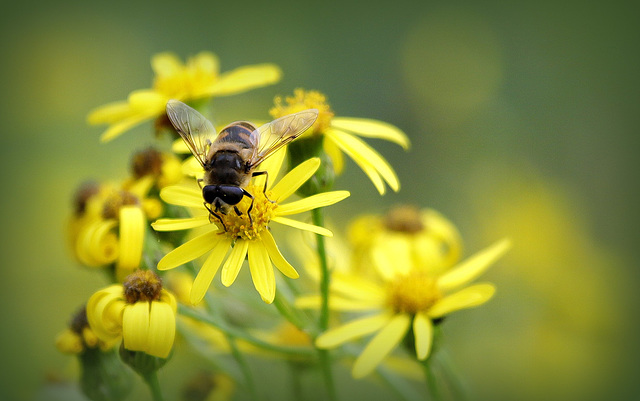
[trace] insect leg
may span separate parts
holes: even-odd
[[[203,203],[205,207],[209,212],[210,214],[210,222],[211,220],[211,216],[213,216],[219,220],[223,227],[224,231],[227,231],[226,225],[219,215],[212,210],[206,202]]]
[[[269,202],[274,203],[276,202],[271,200],[267,197],[266,192],[266,191],[268,183],[268,172],[266,171],[257,171],[252,173],[252,177],[255,177],[261,175],[265,175],[265,181],[263,189],[263,193],[265,197]]]
[[[203,178],[199,178],[198,177],[197,182],[201,190],[203,189],[202,182],[204,182],[204,179]]]
[[[251,227],[253,224],[252,217],[250,213],[254,205],[254,196],[247,191],[243,188],[241,188],[243,192],[243,194],[251,199],[251,203],[248,209],[247,210],[247,214],[249,218]]]

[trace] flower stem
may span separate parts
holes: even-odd
[[[236,341],[234,337],[228,336],[228,341],[234,358],[240,367],[243,373],[252,400],[260,400],[250,368],[241,352],[238,347]]]
[[[143,376],[144,381],[148,386],[152,394],[152,399],[155,401],[163,401],[163,398],[158,379],[157,374],[157,370],[149,372]]]
[[[442,396],[440,386],[436,377],[431,363],[433,359],[433,354],[432,356],[423,361],[422,360],[422,364],[424,372],[427,385],[431,396],[430,400],[434,401],[438,401],[442,400]]]
[[[319,321],[319,328],[320,332],[327,331],[329,324],[329,297],[330,273],[327,260],[324,237],[320,235],[316,235],[317,249],[321,271],[320,289],[321,299],[321,305]],[[333,401],[337,399],[333,377],[332,373],[331,358],[329,351],[317,348],[321,367],[329,399]],[[311,211],[313,224],[317,226],[323,227],[324,223],[323,208],[316,208]]]

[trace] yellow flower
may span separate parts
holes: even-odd
[[[139,267],[142,255],[146,222],[142,199],[149,188],[150,180],[141,180],[127,190],[120,190],[111,185],[89,184],[82,186],[76,196],[75,212],[69,224],[69,239],[72,250],[79,262],[88,267],[101,267],[113,265],[115,268],[116,278],[120,281],[127,275]]]
[[[142,122],[161,116],[165,113],[165,105],[170,98],[187,102],[215,96],[231,95],[275,83],[280,79],[281,70],[273,64],[262,64],[240,67],[225,73],[219,73],[219,60],[215,54],[208,52],[202,52],[182,63],[175,54],[167,52],[158,54],[152,57],[151,64],[155,74],[153,88],[133,91],[126,101],[119,101],[96,108],[88,116],[88,122],[93,125],[108,124],[109,128],[100,136],[103,142],[109,141]]]
[[[56,346],[60,352],[71,354],[78,354],[83,352],[89,348],[99,348],[104,351],[114,346],[115,342],[111,341],[107,342],[100,340],[89,325],[86,313],[86,308],[82,307],[75,315],[67,328],[56,337]]]
[[[406,269],[412,266],[421,266],[431,274],[439,274],[451,267],[459,260],[462,249],[462,243],[459,232],[454,225],[437,211],[430,209],[420,210],[414,206],[404,205],[391,208],[384,216],[376,215],[364,215],[357,218],[350,223],[348,232],[350,242],[353,247],[352,269],[365,274],[371,264],[378,266],[389,266],[393,264],[382,259],[393,254],[394,266]],[[408,256],[411,260],[397,260],[403,256]],[[383,274],[389,274],[393,272],[383,272]]]
[[[271,186],[272,180],[268,180],[267,190],[263,192],[265,184],[265,174],[254,178],[245,190],[254,195],[254,201],[245,196],[238,206],[241,216],[231,209],[227,215],[221,214],[222,222],[210,215],[203,203],[202,192],[194,185],[188,188],[182,186],[168,187],[161,191],[161,198],[169,203],[196,209],[202,213],[187,219],[159,219],[151,225],[157,231],[171,231],[206,226],[206,232],[178,247],[163,257],[158,264],[158,270],[171,269],[195,259],[206,253],[211,252],[196,277],[190,295],[191,304],[196,304],[201,301],[222,263],[226,258],[221,274],[222,285],[229,286],[235,281],[245,258],[247,257],[254,286],[266,303],[271,303],[275,296],[276,285],[272,264],[288,278],[298,278],[298,273],[281,254],[269,229],[269,223],[274,222],[331,237],[331,232],[324,228],[284,217],[316,208],[331,205],[349,196],[349,191],[337,191],[322,193],[286,204],[281,204],[313,175],[320,165],[319,159],[313,158],[301,164],[289,172],[275,185]],[[267,171],[269,177],[277,177],[284,155],[282,149],[265,161],[258,169]],[[250,218],[246,212],[253,202]]]
[[[371,119],[344,117],[336,117],[328,104],[324,95],[317,91],[305,91],[301,89],[295,89],[294,96],[285,98],[286,106],[281,97],[275,97],[275,106],[269,111],[273,118],[277,118],[309,108],[315,108],[319,110],[319,116],[315,123],[306,135],[321,135],[324,139],[324,149],[331,159],[335,170],[339,174],[343,169],[344,163],[342,152],[346,153],[365,173],[371,180],[380,194],[385,194],[384,180],[395,191],[399,191],[400,185],[396,173],[384,158],[356,135],[364,137],[384,139],[398,144],[407,150],[410,146],[409,139],[401,130],[391,124]]]
[[[331,285],[330,308],[338,311],[351,312],[374,311],[374,314],[359,318],[343,325],[329,330],[317,337],[316,346],[327,349],[333,348],[349,341],[377,332],[355,361],[352,371],[353,378],[362,378],[374,370],[378,364],[400,344],[410,330],[414,332],[416,356],[420,360],[425,360],[429,355],[432,343],[433,321],[441,318],[455,311],[481,305],[493,296],[495,289],[493,285],[488,283],[476,284],[460,289],[480,275],[510,247],[509,240],[502,240],[474,255],[440,276],[434,276],[417,266],[407,271],[399,270],[394,277],[381,282],[363,280],[361,276],[334,275]],[[319,296],[300,297],[297,301],[298,307],[316,307],[319,303]],[[393,268],[385,268],[388,272]]]
[[[162,287],[160,279],[153,272],[146,270],[138,270],[127,277],[122,285],[113,285],[99,291],[92,295],[87,304],[87,318],[92,329],[99,338],[104,341],[117,341],[122,337],[124,348],[133,351],[141,351],[153,356],[164,358],[168,356],[173,345],[175,335],[177,303],[174,296]]]

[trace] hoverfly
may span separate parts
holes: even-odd
[[[177,100],[168,100],[166,107],[167,116],[205,172],[204,177],[197,180],[201,188],[205,206],[212,216],[218,219],[226,231],[226,226],[218,213],[226,215],[232,207],[238,216],[243,215],[236,205],[246,196],[252,200],[247,212],[251,224],[253,224],[250,213],[254,204],[254,196],[245,189],[252,177],[267,174],[267,171],[255,171],[257,166],[276,151],[297,138],[313,124],[318,116],[318,109],[309,109],[285,116],[257,128],[251,122],[241,121],[230,123],[217,134],[212,123],[193,108]],[[266,193],[267,179],[262,192]]]

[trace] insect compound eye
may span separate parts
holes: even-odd
[[[219,195],[222,200],[226,203],[230,205],[235,205],[239,203],[242,199],[244,195],[244,191],[240,187],[228,185],[220,185],[219,188]]]
[[[205,201],[206,202],[212,204],[216,198],[217,198],[221,195],[217,185],[207,185],[203,187],[203,197]]]

